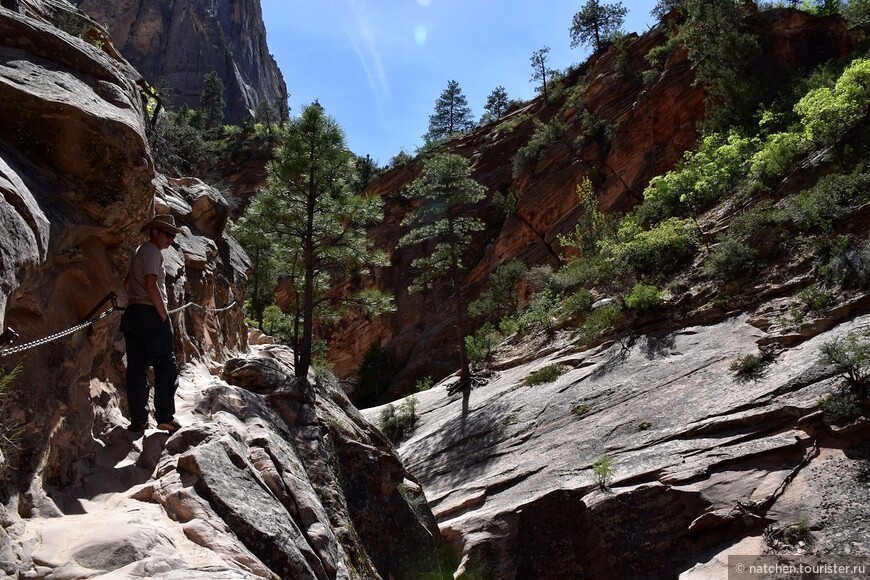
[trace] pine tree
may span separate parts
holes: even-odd
[[[678,8],[682,0],[658,0],[657,4],[655,5],[650,14],[660,21],[664,19],[667,15]]]
[[[210,129],[223,124],[224,118],[224,112],[226,104],[224,98],[224,86],[222,81],[217,72],[211,71],[204,76],[203,81],[203,87],[200,99],[200,108],[206,123],[206,128]]]
[[[701,84],[707,92],[706,103],[707,116],[704,123],[706,129],[712,131],[720,130],[736,123],[748,122],[756,110],[758,84],[753,76],[754,64],[759,53],[758,41],[750,31],[746,18],[745,7],[734,0],[683,0],[680,8],[685,17],[685,21],[676,33],[679,41],[687,50],[695,76],[695,82]]]
[[[301,115],[288,123],[274,158],[268,165],[267,186],[258,192],[243,218],[257,225],[258,234],[274,241],[281,248],[285,279],[294,297],[292,306],[294,322],[291,340],[297,379],[305,380],[312,361],[314,319],[337,300],[325,295],[330,283],[354,273],[364,273],[368,266],[386,264],[383,254],[374,250],[365,228],[381,219],[381,200],[375,197],[361,197],[350,190],[354,178],[354,156],[346,147],[344,134],[337,122],[326,114],[318,102],[304,108]],[[370,312],[382,312],[391,308],[390,300],[380,293],[368,291],[341,300],[343,304],[358,306]]]
[[[467,216],[467,206],[483,199],[486,189],[471,177],[471,169],[467,160],[456,154],[442,153],[425,160],[422,176],[409,186],[409,196],[421,199],[421,205],[407,216],[402,225],[411,225],[412,229],[400,239],[399,246],[404,247],[425,242],[434,242],[434,248],[412,261],[412,267],[419,272],[409,290],[413,292],[426,288],[445,275],[452,284],[457,343],[460,366],[460,387],[470,388],[470,370],[465,341],[465,304],[462,292],[462,284],[468,266],[465,261],[465,256],[472,245],[472,234],[485,228],[482,220]]]
[[[550,47],[543,47],[533,53],[530,59],[531,65],[534,71],[531,82],[540,81],[540,86],[538,87],[543,95],[545,103],[549,103],[548,84],[548,78],[551,80],[555,72],[547,67],[549,59]]]
[[[474,125],[471,110],[463,93],[457,81],[450,80],[447,87],[436,102],[434,114],[429,117],[429,126],[428,131],[423,138],[428,142],[438,141],[449,137],[456,133],[468,133]]]
[[[499,118],[506,112],[509,105],[509,100],[506,90],[503,86],[499,85],[489,95],[484,106],[484,113],[481,119],[481,123],[489,122]]]
[[[278,121],[276,112],[268,102],[264,100],[259,103],[256,109],[254,118],[255,122],[263,125],[269,135],[272,135],[273,131],[273,125]]]
[[[627,10],[620,2],[613,4],[603,4],[598,0],[588,0],[581,10],[574,15],[570,32],[572,48],[586,44],[591,45],[596,52],[602,49],[614,33],[618,32],[623,23]]]

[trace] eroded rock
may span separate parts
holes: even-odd
[[[705,573],[732,554],[762,553],[763,546],[740,552],[772,522],[804,522],[811,527],[819,553],[839,553],[840,545],[862,554],[868,549],[846,504],[863,505],[865,495],[857,483],[867,472],[866,438],[870,425],[865,419],[842,426],[831,425],[817,413],[819,397],[836,389],[839,382],[831,370],[818,365],[819,347],[828,340],[870,328],[867,315],[842,323],[780,353],[763,374],[754,380],[738,381],[728,369],[733,360],[754,352],[769,338],[743,315],[717,324],[680,329],[668,335],[651,335],[578,352],[567,339],[542,346],[538,357],[512,358],[487,385],[473,389],[467,402],[440,386],[417,394],[418,428],[400,448],[401,459],[422,483],[447,545],[453,550],[459,571],[484,573],[496,578],[656,578]],[[564,364],[569,370],[553,382],[528,387],[522,383],[530,373],[549,364]],[[613,460],[612,483],[601,491],[593,464],[605,454]],[[375,421],[381,409],[364,410],[364,415]],[[710,561],[708,569],[694,564]]]

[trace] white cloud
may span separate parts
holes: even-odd
[[[346,0],[347,11],[343,15],[340,10],[335,10],[336,14],[342,21],[346,35],[352,46],[365,73],[371,90],[377,101],[388,98],[390,91],[388,77],[384,67],[376,32],[369,14],[368,4],[363,0]],[[348,13],[351,18],[349,23],[345,17]]]

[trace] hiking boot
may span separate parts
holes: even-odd
[[[167,422],[162,422],[157,425],[157,429],[166,431],[170,434],[177,432],[181,427],[177,420],[174,418]]]

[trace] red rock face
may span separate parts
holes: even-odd
[[[170,106],[175,109],[184,104],[193,107],[199,106],[203,75],[216,71],[225,85],[226,122],[238,124],[249,118],[259,103],[265,101],[273,105],[287,102],[287,89],[282,75],[268,49],[259,0],[188,1],[162,0],[122,0],[110,2],[99,0],[75,0],[75,4],[97,21],[107,26],[115,44],[126,59],[155,87],[171,86]]]
[[[481,291],[489,274],[501,264],[516,258],[529,265],[559,263],[558,235],[571,231],[582,213],[575,190],[583,178],[590,178],[604,212],[626,212],[638,204],[650,179],[671,169],[697,139],[696,125],[704,117],[704,88],[693,85],[694,77],[686,52],[679,49],[669,56],[661,73],[645,85],[639,73],[649,68],[645,55],[665,37],[654,30],[643,37],[630,39],[623,54],[613,48],[566,75],[566,94],[581,83],[586,83],[585,97],[574,107],[563,106],[563,100],[547,104],[540,97],[496,122],[481,127],[465,137],[450,142],[446,148],[473,160],[475,178],[489,189],[486,201],[468,208],[468,212],[484,220],[487,229],[475,241],[476,252],[463,291],[472,299]],[[405,230],[399,225],[411,202],[400,194],[421,172],[418,161],[389,172],[371,185],[369,191],[384,197],[386,221],[372,232],[379,246],[390,252],[393,267],[381,270],[375,277],[376,286],[396,296],[396,312],[374,321],[352,318],[330,332],[330,357],[339,376],[353,376],[367,346],[378,340],[392,355],[396,373],[388,398],[408,392],[415,381],[428,374],[438,379],[458,369],[451,309],[441,307],[450,293],[444,286],[427,295],[407,295],[412,259],[427,248],[395,248]],[[840,19],[817,19],[796,11],[778,10],[759,15],[758,24],[763,54],[758,62],[773,86],[836,55],[843,55],[854,42]],[[534,131],[533,117],[545,122],[560,113],[565,124],[564,134],[514,176],[512,164],[518,150],[527,144]],[[505,218],[494,202],[495,194],[516,196],[515,210]],[[590,136],[584,135],[584,108],[608,128]],[[499,124],[522,115],[530,117],[511,132],[499,131]]]

